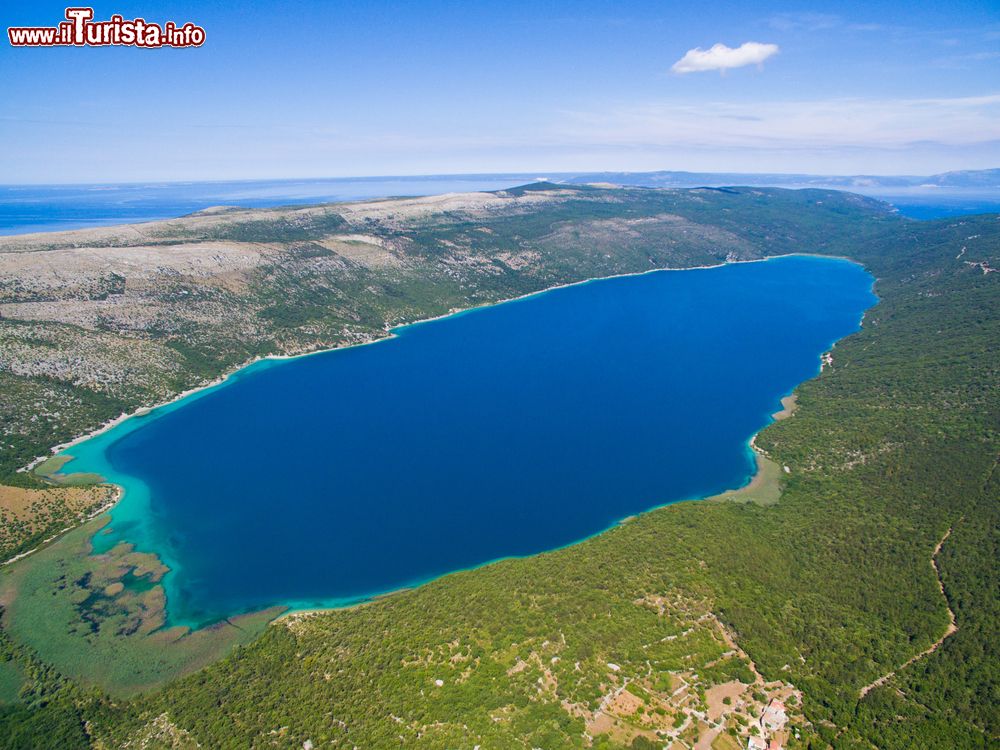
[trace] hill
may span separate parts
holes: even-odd
[[[14,429],[35,414],[65,413],[63,396],[82,406],[39,431],[6,432],[7,473],[60,440],[261,354],[345,343],[385,334],[383,326],[592,276],[805,251],[853,257],[875,273],[880,301],[857,334],[841,342],[821,376],[799,388],[796,414],[765,429],[756,442],[786,473],[778,503],[692,502],[651,512],[574,547],[454,575],[353,609],[279,619],[254,640],[203,670],[125,700],[65,674],[5,630],[2,634],[0,746],[127,747],[660,747],[728,747],[760,726],[762,708],[782,698],[790,718],[785,746],[855,748],[994,747],[1000,739],[995,697],[1000,693],[998,538],[1000,527],[998,356],[1000,319],[1000,216],[908,223],[874,201],[834,191],[755,189],[662,191],[545,186],[530,191],[198,216],[136,228],[13,239],[0,246],[4,289],[17,296],[1,306],[6,353],[3,389],[31,395],[4,405]],[[89,368],[32,371],[56,338]],[[128,270],[123,282],[105,277],[107,257]],[[112,339],[136,356],[100,358]],[[108,374],[78,383],[72,369]]]

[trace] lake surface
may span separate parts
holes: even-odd
[[[837,340],[857,330],[864,310],[876,302],[869,273],[848,261],[799,256],[706,269],[662,272],[585,283],[396,330],[395,339],[290,360],[262,362],[244,369],[225,383],[131,420],[67,451],[76,457],[64,471],[95,471],[126,487],[126,498],[112,511],[111,533],[94,537],[99,550],[124,540],[160,554],[173,571],[166,578],[169,622],[195,624],[280,602],[300,607],[346,603],[507,556],[532,554],[581,540],[630,515],[678,500],[702,497],[744,485],[755,469],[748,441],[780,407],[780,398],[820,371],[820,355]]]

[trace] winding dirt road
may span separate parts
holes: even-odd
[[[863,699],[870,691],[883,685],[903,669],[922,658],[926,657],[938,649],[944,641],[958,630],[955,615],[947,600],[936,559],[943,545],[952,532],[953,527],[950,527],[935,547],[930,560],[930,564],[934,571],[941,594],[945,599],[947,609],[949,617],[949,624],[942,636],[928,648],[912,657],[896,670],[891,671],[864,687],[860,690],[859,699]]]

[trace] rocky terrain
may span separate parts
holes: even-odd
[[[841,748],[992,747],[1000,734],[993,697],[997,694],[997,347],[1000,222],[992,215],[913,223],[860,196],[819,190],[578,188],[542,184],[498,193],[251,211],[219,209],[169,222],[0,240],[0,464],[5,482],[43,486],[44,476],[17,471],[58,443],[269,353],[306,351],[384,336],[386,327],[590,277],[807,252],[855,258],[876,276],[879,299],[858,333],[840,342],[818,377],[799,386],[796,417],[771,424],[754,442],[774,463],[772,491],[748,486],[744,502],[679,503],[641,516],[575,546],[455,574],[354,608],[195,631],[166,647],[131,626],[152,596],[115,554],[89,555],[95,520],[0,573],[0,747],[571,747],[617,750],[650,748],[827,747]],[[66,488],[7,493],[20,509]]]
[[[211,209],[175,220],[65,232],[0,238],[0,479],[25,484],[32,480],[17,471],[55,446],[125,412],[158,403],[259,356],[294,353],[364,341],[385,335],[386,327],[594,276],[753,258],[778,250],[802,249],[802,243],[769,242],[766,224],[761,237],[743,222],[729,226],[709,209],[738,195],[714,190],[667,191],[559,187],[542,184],[516,190],[274,209]],[[858,211],[871,201],[831,193],[828,198]],[[750,203],[771,202],[783,191],[753,191]],[[834,219],[817,192],[811,199],[819,216]],[[807,244],[820,241],[799,227],[796,231]]]

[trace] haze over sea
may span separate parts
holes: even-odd
[[[294,359],[256,363],[220,385],[133,419],[72,448],[65,471],[94,471],[126,487],[126,496],[112,512],[111,531],[94,536],[98,551],[124,540],[160,554],[173,571],[166,578],[169,621],[194,625],[279,602],[299,607],[343,604],[506,556],[532,554],[578,541],[636,513],[675,501],[707,496],[744,485],[756,469],[748,442],[780,406],[780,398],[820,370],[820,354],[859,327],[863,311],[875,303],[871,276],[854,262],[795,256],[707,269],[662,272],[590,282],[395,330],[391,340]]]
[[[504,189],[533,181],[538,175],[522,174],[499,174],[280,180],[72,185],[0,185],[0,235],[58,231],[173,218],[219,205],[233,205],[254,208],[399,196],[419,196],[450,192],[484,191]],[[929,219],[967,214],[1000,211],[1000,203],[995,190],[946,189],[928,190],[896,188],[870,189],[860,186],[845,188],[892,203],[906,216],[917,219]]]

